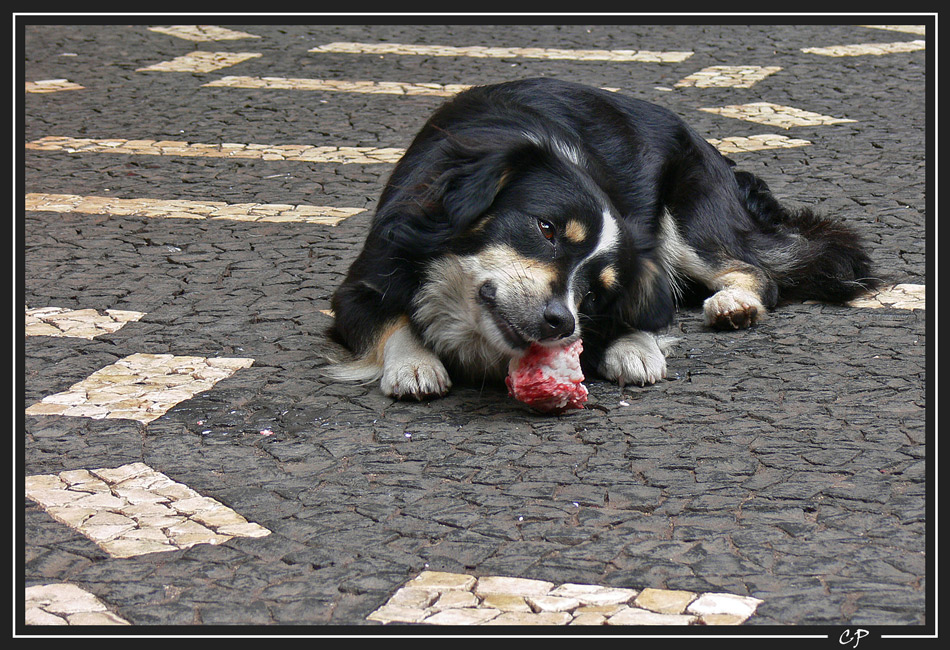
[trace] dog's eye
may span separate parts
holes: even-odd
[[[555,229],[554,225],[547,221],[538,218],[537,224],[542,236],[549,241],[553,239],[555,235]]]

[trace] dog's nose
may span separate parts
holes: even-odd
[[[575,326],[575,320],[573,315],[565,303],[558,300],[551,300],[545,306],[543,313],[543,318],[541,324],[541,339],[559,339],[569,336],[574,332]]]
[[[496,287],[488,281],[479,287],[478,292],[479,297],[487,304],[494,304],[496,297]]]

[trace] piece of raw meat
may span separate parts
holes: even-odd
[[[557,413],[570,409],[582,409],[588,394],[580,364],[579,358],[583,347],[580,338],[571,344],[561,347],[548,347],[533,343],[524,354],[510,361],[508,374],[505,380],[510,396],[541,412],[550,413]]]

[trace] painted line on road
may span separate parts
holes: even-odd
[[[77,83],[68,81],[67,79],[50,79],[48,80],[42,80],[25,82],[25,92],[37,94],[50,93],[71,90],[77,90],[85,88]]]
[[[844,304],[849,307],[869,309],[887,309],[926,310],[926,285],[903,283],[884,287],[874,292],[867,293]],[[806,300],[803,304],[838,304],[836,303],[827,303],[817,300]]]
[[[255,159],[259,160],[343,164],[379,164],[396,163],[406,151],[402,148],[290,145],[273,145],[228,143],[212,144],[172,141],[76,138],[61,136],[48,136],[24,144],[26,148],[33,151],[76,153],[107,153],[137,155]],[[808,140],[793,139],[778,135],[759,135],[707,140],[725,153],[733,153],[802,146],[810,144]],[[721,112],[726,116],[752,120],[748,116],[755,116],[749,111],[740,114],[726,109],[701,109],[711,112]],[[328,217],[351,216],[350,213],[329,213]],[[198,205],[209,205],[215,202],[194,202]],[[182,216],[188,216],[189,210],[184,210]],[[304,206],[297,206],[300,210],[309,209]],[[323,208],[311,207],[316,211]]]
[[[136,69],[136,72],[154,71],[167,72],[179,72],[202,73],[212,72],[223,68],[232,66],[253,58],[262,57],[261,53],[240,52],[236,53],[228,52],[214,52],[196,51],[171,60]]]
[[[202,87],[223,87],[253,89],[268,89],[381,94],[407,96],[427,96],[450,97],[472,87],[471,85],[459,84],[360,81],[328,80],[304,78],[235,76],[228,76],[205,84]],[[617,92],[621,89],[614,87],[601,87],[604,91]]]
[[[103,334],[116,332],[128,323],[140,320],[145,314],[140,312],[108,309],[101,312],[95,309],[73,309],[58,307],[26,308],[25,317],[25,336],[47,336],[92,339]]]
[[[405,149],[370,147],[252,144],[232,143],[191,143],[183,141],[161,140],[130,140],[119,138],[98,139],[90,138],[76,138],[65,136],[48,136],[26,143],[26,149],[38,151],[51,151],[73,153],[108,153],[144,155],[230,158],[348,164],[363,164],[396,163]]]
[[[86,536],[111,556],[122,558],[183,549],[199,544],[219,544],[235,537],[262,537],[271,534],[270,530],[248,520],[230,508],[212,498],[207,497],[140,462],[113,468],[67,470],[56,474],[26,476],[26,496],[35,502],[53,518]]]
[[[113,613],[95,596],[75,585],[67,583],[55,583],[51,584],[30,586],[25,589],[25,625],[63,626],[108,625],[129,625],[129,622]]]
[[[832,57],[840,57],[890,54],[912,52],[926,49],[926,40],[914,40],[905,42],[885,43],[874,43],[802,48],[801,52]]]
[[[799,126],[815,126],[854,122],[857,120],[828,116],[792,107],[765,102],[755,102],[750,104],[735,105],[713,108],[700,108],[699,110],[745,121],[784,128],[786,129]]]
[[[328,80],[300,78],[232,76],[228,76],[202,85],[206,87],[257,88],[292,90],[303,90],[414,96],[436,96],[445,97],[452,96],[471,87],[470,85],[453,84],[353,81]]]
[[[217,201],[166,200],[144,198],[130,199],[62,194],[28,193],[26,197],[26,210],[65,213],[78,213],[117,216],[141,216],[153,218],[170,218],[224,220],[270,223],[294,222],[333,226],[352,216],[367,211],[363,208],[282,204],[243,203],[233,204]]]
[[[738,625],[749,619],[763,601],[755,598],[722,593],[698,593],[687,591],[646,588],[642,590],[586,584],[565,583],[560,585],[547,581],[501,576],[487,576],[425,571],[396,591],[386,603],[369,615],[367,619],[383,623],[416,623],[438,625]]]
[[[432,83],[419,84],[400,82],[346,81],[301,78],[228,76],[205,84],[204,87],[224,87],[235,88],[341,92],[411,96],[451,96],[472,87],[468,85],[444,85]],[[748,87],[782,68],[763,68],[756,66],[717,66],[705,69],[678,82],[677,87],[691,86],[704,87],[724,86]],[[810,140],[792,139],[782,135],[763,134],[752,136],[741,136],[707,140],[723,153],[737,153],[796,147],[810,145]],[[605,87],[607,91],[618,92],[619,88]]]
[[[195,42],[202,42],[245,39],[250,38],[261,38],[260,36],[240,31],[233,30],[213,25],[174,25],[172,26],[161,26],[149,27],[147,30]]]
[[[798,139],[776,134],[761,134],[750,136],[737,136],[718,139],[708,139],[707,141],[718,149],[722,154],[731,154],[767,150],[792,148],[811,145],[810,140]]]
[[[66,390],[46,397],[26,409],[26,414],[35,416],[56,415],[105,419],[132,419],[146,424],[160,417],[177,404],[210,389],[239,370],[250,367],[255,360],[249,358],[205,357],[138,353],[126,357],[95,372]]]
[[[685,77],[675,84],[674,87],[697,87],[701,88],[718,87],[749,88],[771,75],[781,71],[782,67],[772,66],[710,66]]]
[[[858,25],[861,27],[901,32],[921,35],[925,35],[926,31],[926,25]]]
[[[883,288],[876,292],[853,300],[846,304],[852,307],[867,308],[885,308],[915,310],[926,310],[926,285],[903,283]]]
[[[598,50],[475,46],[463,47],[440,45],[425,45],[390,43],[373,43],[335,42],[309,49],[310,53],[322,53],[419,55],[428,56],[488,58],[520,58],[554,60],[627,62],[653,62],[662,63],[683,61],[693,55],[693,51]]]

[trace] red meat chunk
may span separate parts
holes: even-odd
[[[509,395],[538,411],[549,413],[559,413],[566,410],[582,408],[588,394],[580,364],[579,358],[583,347],[580,339],[569,345],[557,348],[532,344],[523,356],[510,360],[508,375],[506,379]]]

